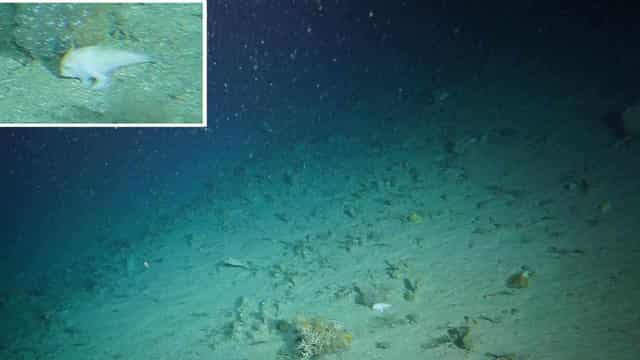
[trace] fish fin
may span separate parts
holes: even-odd
[[[84,77],[80,77],[80,79],[83,85],[88,88],[93,86],[94,82],[94,78],[90,76],[82,76]]]
[[[92,75],[92,81],[90,86],[92,89],[97,90],[102,90],[108,87],[110,83],[110,78],[108,74],[96,74]]]

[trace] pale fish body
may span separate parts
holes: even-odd
[[[65,54],[60,63],[60,74],[64,77],[78,78],[82,81],[84,85],[93,89],[105,89],[109,84],[113,71],[121,67],[144,63],[151,62],[151,58],[144,54],[136,53],[123,50],[97,46],[90,46],[79,48],[72,48]]]

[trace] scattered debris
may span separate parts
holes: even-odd
[[[420,224],[423,223],[423,217],[416,212],[411,212],[405,218],[408,223],[416,224]]]
[[[408,273],[409,269],[409,263],[405,260],[400,260],[396,262],[392,262],[388,260],[384,260],[387,266],[385,270],[388,276],[392,279],[398,279],[404,274]]]
[[[359,236],[354,236],[350,234],[346,234],[346,240],[338,241],[339,246],[337,247],[344,249],[345,251],[350,252],[355,248],[363,246],[364,242],[364,240]]]
[[[402,316],[396,312],[386,312],[382,314],[371,319],[370,327],[378,329],[391,329],[412,324],[407,316]]]
[[[418,290],[422,287],[423,279],[422,275],[420,274],[413,278],[406,277],[403,282],[405,290],[403,296],[405,300],[410,302],[415,300],[416,294]]]
[[[600,213],[601,214],[605,214],[610,212],[612,208],[612,205],[610,201],[606,200],[598,204],[598,210]]]
[[[452,345],[458,348],[463,350],[470,351],[472,347],[472,344],[470,335],[471,331],[471,326],[466,326],[453,327],[449,328],[446,334],[433,339],[426,342],[421,345],[422,350],[428,350],[433,349],[439,347],[443,345]]]
[[[591,187],[590,183],[585,179],[583,178],[579,178],[581,179],[573,179],[564,184],[565,191],[566,190],[575,193],[579,195],[586,195],[589,191]]]
[[[250,266],[247,262],[243,261],[237,259],[232,257],[229,257],[224,260],[223,261],[223,265],[227,267],[243,268],[244,269],[249,270]]]
[[[451,343],[451,338],[447,335],[443,335],[436,338],[430,340],[426,342],[421,345],[422,350],[428,350],[436,348]]]
[[[347,205],[345,205],[343,210],[344,214],[348,216],[349,218],[354,219],[358,216],[358,212],[354,207]]]
[[[295,321],[296,340],[295,343],[295,355],[297,360],[308,360],[315,359],[323,355],[335,353],[347,350],[350,346],[353,338],[352,334],[344,329],[342,325],[335,321],[326,320],[321,318],[316,318],[308,319],[302,318]]]
[[[275,323],[275,327],[279,332],[284,333],[288,333],[291,327],[288,321],[284,320],[277,320]]]
[[[274,215],[276,219],[277,219],[284,223],[289,223],[290,221],[289,217],[284,213],[275,213]]]
[[[376,304],[384,303],[387,297],[387,290],[371,286],[364,286],[354,285],[354,289],[356,293],[355,303],[371,308]]]
[[[583,250],[579,249],[566,249],[560,248],[553,246],[548,247],[546,252],[556,256],[575,255],[584,255],[585,253]]]
[[[457,347],[461,349],[469,351],[471,349],[472,343],[471,345],[470,332],[471,328],[468,326],[461,326],[448,329],[447,333],[449,337],[451,343],[452,343]]]
[[[502,321],[502,319],[498,318],[493,318],[485,315],[481,315],[477,317],[480,320],[484,320],[489,322],[493,324],[500,324]]]
[[[515,293],[511,291],[504,290],[500,290],[500,291],[489,293],[488,293],[482,296],[486,299],[488,298],[497,296],[502,295],[515,295]]]
[[[306,275],[297,271],[291,270],[281,264],[275,264],[272,268],[270,272],[271,277],[277,281],[274,286],[286,285],[291,288],[295,287],[298,283],[298,278]]]
[[[520,199],[524,197],[526,193],[524,190],[516,189],[512,189],[506,188],[500,185],[492,184],[494,185],[489,185],[484,188],[493,194],[493,196],[497,198],[500,197],[505,197],[509,199],[514,200]]]
[[[353,294],[354,290],[353,287],[344,286],[340,286],[334,293],[334,297],[339,300],[339,299],[343,299],[349,297]]]
[[[413,325],[418,323],[419,319],[419,318],[418,314],[414,313],[410,313],[405,316],[405,318],[408,324]]]
[[[496,354],[487,352],[486,354],[485,352],[485,356],[491,359],[498,360],[518,360],[517,354],[513,353],[508,353]]]
[[[281,243],[285,249],[292,252],[294,256],[304,259],[307,259],[314,255],[315,251],[313,244],[314,243],[310,235],[306,234],[304,239],[299,239],[291,242],[287,241],[279,241],[280,245]]]
[[[506,286],[509,288],[518,289],[527,288],[529,284],[529,280],[530,274],[528,271],[521,271],[516,273],[509,276],[506,281]]]
[[[521,271],[520,271],[509,276],[506,281],[506,287],[514,289],[521,289],[529,287],[529,278],[535,273],[526,265],[521,267]]]

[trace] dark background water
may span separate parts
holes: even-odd
[[[401,109],[413,104],[434,102],[434,91],[471,77],[482,80],[488,69],[504,69],[506,75],[517,69],[535,79],[549,80],[548,96],[553,97],[555,88],[589,87],[615,116],[638,99],[639,23],[628,2],[583,2],[359,1],[217,1],[209,2],[208,129],[0,129],[2,209],[2,264],[13,273],[28,270],[37,253],[55,248],[55,244],[76,237],[90,242],[91,231],[102,223],[127,222],[143,226],[147,218],[132,216],[130,212],[166,206],[178,206],[202,189],[205,176],[215,169],[216,162],[231,162],[249,157],[268,157],[286,144],[298,141],[321,141],[330,135],[358,136],[372,132],[411,127],[416,118],[401,116]],[[601,133],[611,131],[603,122],[607,112],[590,113],[580,125]],[[512,120],[514,127],[554,127],[554,120],[521,118]],[[340,115],[356,106],[364,107],[382,116],[349,118]]]

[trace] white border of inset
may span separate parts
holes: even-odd
[[[175,0],[171,1],[159,0],[122,0],[118,1],[108,0],[42,0],[38,1],[32,0],[0,0],[0,3],[82,3],[143,3],[156,4],[169,3],[189,3],[202,4],[202,54],[203,58],[202,65],[202,123],[106,123],[7,123],[0,123],[0,128],[33,127],[73,127],[77,128],[82,127],[103,127],[107,128],[142,127],[171,127],[190,128],[207,127],[207,0]]]

